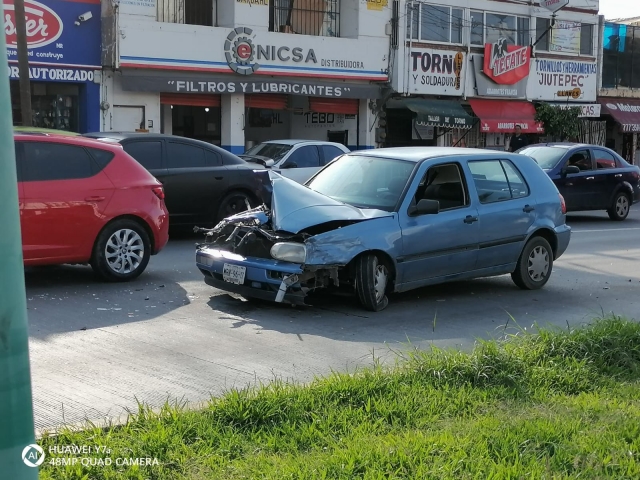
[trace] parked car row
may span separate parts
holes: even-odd
[[[377,311],[387,306],[387,294],[445,281],[510,273],[516,285],[526,289],[540,288],[548,281],[554,261],[566,250],[571,232],[565,221],[566,211],[605,210],[613,220],[626,220],[632,205],[640,200],[640,171],[611,150],[599,146],[563,143],[530,145],[513,154],[484,150],[423,147],[351,152],[341,144],[300,140],[262,142],[239,157],[209,143],[166,135],[117,132],[71,135],[21,129],[15,133],[18,184],[25,265],[88,263],[103,278],[114,281],[133,280],[145,270],[150,258],[167,244],[169,226],[205,225],[208,241],[197,251],[197,263],[208,284],[247,296],[303,304],[308,293],[320,288],[352,288],[365,308]]]

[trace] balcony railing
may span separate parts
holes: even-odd
[[[157,18],[158,22],[177,23],[192,25],[215,26],[214,11],[217,0],[158,0],[157,5]]]
[[[340,0],[270,0],[269,7],[269,30],[273,32],[292,33],[306,35],[340,37]]]

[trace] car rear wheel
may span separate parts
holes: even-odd
[[[548,281],[551,275],[553,264],[553,251],[548,241],[542,237],[538,236],[529,240],[523,250],[517,264],[516,269],[511,275],[515,284],[522,289],[529,290],[534,290],[542,288]]]
[[[615,197],[612,205],[607,212],[611,220],[618,221],[624,221],[627,217],[629,213],[631,203],[627,194],[623,192],[619,192]]]
[[[222,199],[215,222],[216,224],[226,218],[250,209],[254,207],[255,203],[251,197],[247,193],[240,191],[233,191],[228,194]]]
[[[106,226],[99,235],[95,245],[91,265],[95,272],[104,279],[108,281],[128,281],[136,278],[146,269],[151,255],[151,246],[149,237],[144,228],[137,222],[127,219],[120,219]]]
[[[356,291],[359,301],[364,308],[371,311],[382,311],[388,304],[388,300],[386,293],[390,277],[390,272],[386,265],[374,254],[366,254],[358,258],[355,266],[356,282]]]

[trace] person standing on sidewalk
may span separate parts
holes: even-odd
[[[528,139],[523,133],[520,125],[516,124],[515,129],[515,133],[511,137],[509,145],[509,151],[514,152],[521,148],[526,147],[529,143]]]

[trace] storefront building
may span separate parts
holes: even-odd
[[[630,163],[640,164],[640,26],[635,26],[623,23],[608,23],[604,23],[602,47],[602,82],[599,94],[599,101],[602,106],[602,117],[606,122],[606,145],[615,150]],[[635,23],[634,19],[630,19],[630,23]]]
[[[458,112],[457,124],[449,125],[443,122],[424,132],[433,144],[489,148],[500,150],[508,148],[508,140],[518,124],[533,142],[544,138],[544,129],[535,119],[535,102],[549,102],[565,109],[568,105],[581,106],[584,118],[599,118],[599,106],[596,102],[598,71],[596,56],[598,32],[598,0],[582,0],[580,7],[567,6],[556,14],[555,26],[548,32],[553,12],[543,6],[511,3],[495,0],[439,0],[435,2],[404,2],[399,19],[400,29],[404,36],[398,47],[397,61],[392,67],[392,87],[398,95],[409,96],[419,102],[435,118],[438,114],[433,100],[439,100],[443,110]],[[423,142],[425,137],[412,133],[408,144]],[[415,132],[422,121],[414,114],[411,126]],[[387,139],[390,144],[398,137],[398,132],[388,131]],[[397,110],[397,99],[391,98],[392,109]],[[387,109],[387,118],[396,116]],[[444,114],[443,119],[452,118]]]
[[[117,34],[107,32],[102,85],[102,131],[139,130],[180,135],[204,140],[239,154],[253,144],[268,140],[293,138],[337,141],[352,149],[374,148],[376,116],[371,107],[381,95],[381,85],[388,80],[389,36],[384,28],[392,16],[387,2],[360,2],[356,0],[295,1],[267,0],[252,1],[230,0],[185,2],[181,0],[125,0],[116,10],[103,6],[104,24],[117,26]]]
[[[32,126],[83,133],[100,130],[100,97],[101,39],[100,0],[25,0],[29,62],[29,70],[31,82]],[[14,5],[12,0],[4,0],[5,29],[9,67],[11,97],[14,125],[22,125],[22,114],[20,108],[20,97]]]

